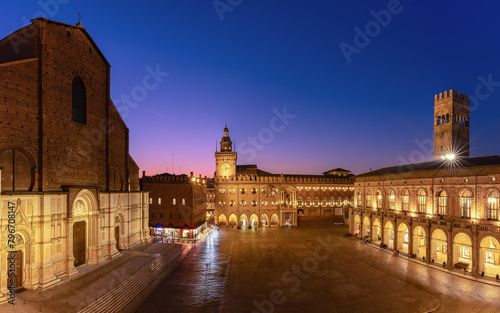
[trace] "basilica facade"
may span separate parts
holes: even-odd
[[[500,170],[500,156],[469,157],[469,97],[454,90],[435,95],[434,144],[434,161],[383,168],[356,176],[354,187],[354,206],[350,211],[350,232],[362,238],[417,258],[425,262],[436,263],[448,268],[464,269],[475,274],[494,277],[500,274],[500,226],[499,222]]]
[[[77,274],[80,266],[103,263],[119,255],[120,251],[150,241],[148,218],[148,194],[140,191],[138,167],[129,154],[129,131],[110,98],[110,65],[82,25],[73,26],[38,17],[29,25],[0,40],[0,140],[1,206],[0,225],[2,232],[0,239],[0,301],[7,300],[8,286],[12,288],[10,272],[15,264],[15,288],[46,289]]]
[[[221,226],[239,227],[317,225],[327,225],[344,222],[344,213],[353,201],[353,175],[347,170],[338,168],[319,175],[308,175],[274,174],[258,169],[256,165],[237,165],[237,152],[233,151],[228,128],[223,129],[223,136],[220,143],[220,151],[215,152],[216,168],[214,181],[215,197],[215,222]]]

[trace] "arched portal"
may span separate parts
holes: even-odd
[[[227,226],[227,219],[225,215],[224,214],[220,214],[218,218],[219,227],[220,226]]]
[[[409,245],[410,239],[409,230],[406,224],[405,223],[401,223],[398,227],[398,232],[397,237],[398,235],[397,246],[397,250],[400,250],[400,252],[408,254],[409,250]]]
[[[440,229],[437,229],[432,232],[431,239],[431,254],[430,258],[434,260],[438,263],[442,263],[447,261],[447,255],[448,251],[447,242],[447,237],[444,231]]]
[[[426,233],[424,228],[420,226],[418,226],[414,228],[413,235],[413,253],[417,255],[417,257],[421,258],[423,257],[427,257],[426,252],[426,248],[427,242]]]
[[[71,244],[74,260],[74,267],[87,263],[92,263],[97,262],[99,258],[97,249],[90,249],[89,247],[95,248],[98,245],[96,236],[91,234],[98,234],[98,229],[94,229],[97,223],[89,223],[89,220],[97,218],[98,209],[96,197],[89,189],[83,189],[76,195],[71,208],[72,209],[71,214],[73,218],[73,224],[71,228],[72,232],[72,240]],[[89,254],[90,250],[93,252]]]
[[[500,275],[500,245],[499,241],[495,238],[491,236],[487,236],[481,240],[480,247],[480,256],[479,271],[484,272],[486,276],[495,277],[497,274]]]
[[[229,217],[229,225],[232,227],[236,227],[238,224],[237,218],[235,214],[231,214]]]
[[[372,241],[375,243],[380,243],[381,241],[381,224],[379,220],[377,219],[376,218],[373,222],[372,231]]]
[[[261,225],[264,226],[268,226],[268,216],[266,214],[262,214],[261,217]]]
[[[278,218],[279,217],[275,214],[274,213],[271,217],[270,225],[273,226],[277,226],[279,221]]]
[[[471,238],[465,232],[460,232],[454,237],[453,246],[453,265],[460,263],[459,265],[463,268],[466,265],[468,265],[467,269],[472,270],[472,259],[473,255],[472,244]]]
[[[250,226],[255,227],[259,226],[259,223],[258,218],[256,214],[252,214],[250,218]]]
[[[385,223],[384,230],[384,242],[387,246],[388,248],[393,249],[394,249],[394,227],[392,223],[392,222],[389,221]]]
[[[248,225],[248,219],[246,215],[245,214],[241,214],[240,217],[240,221],[239,225],[243,227],[249,226]]]
[[[354,220],[353,234],[355,235],[355,236],[360,234],[360,217],[359,215],[355,215]]]
[[[365,216],[363,220],[363,224],[361,234],[362,238],[369,238],[370,234],[370,220],[368,216]]]

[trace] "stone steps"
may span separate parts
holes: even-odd
[[[112,313],[113,312],[118,312],[137,296],[140,292],[178,257],[186,247],[185,245],[178,245],[176,244],[166,250],[159,256],[144,266],[138,271],[115,288],[107,293],[85,308],[79,311],[79,313],[100,312]]]

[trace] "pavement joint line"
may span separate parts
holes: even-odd
[[[450,269],[446,269],[442,268],[438,265],[433,265],[416,259],[410,258],[404,255],[398,255],[398,256],[414,263],[422,265],[432,269],[438,270],[442,272],[450,274],[461,278],[466,279],[493,286],[500,287],[500,283],[496,282],[491,282],[486,280],[482,280],[481,278],[457,273]],[[369,242],[368,246],[393,255],[394,252],[389,250],[378,247],[376,244],[370,243]],[[352,239],[359,242],[359,239],[352,237]]]
[[[160,272],[165,268],[184,250],[183,245],[176,244],[163,251],[158,257],[146,264],[138,271],[128,278],[118,286],[102,296],[85,308],[79,311],[79,313],[100,311],[105,308],[109,308],[109,306],[124,298],[124,296],[130,295],[129,301],[122,303],[121,307],[113,307],[108,310],[104,312],[116,312],[118,311],[132,300],[142,290],[146,287],[150,277],[157,274],[156,271],[160,270]],[[135,283],[137,282],[146,282],[141,285],[137,284],[134,287],[126,289],[131,283]],[[142,274],[146,271],[147,275]],[[167,265],[167,259],[169,262]]]

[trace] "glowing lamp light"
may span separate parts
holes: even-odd
[[[195,182],[196,180],[196,178],[192,178],[192,181]]]
[[[450,153],[450,154],[443,155],[441,158],[444,160],[452,161],[453,160],[457,157],[456,156],[454,153]]]

